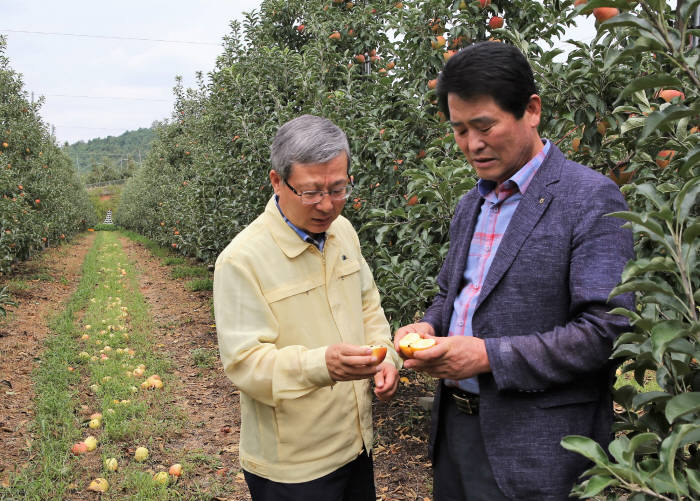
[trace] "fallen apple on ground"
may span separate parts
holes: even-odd
[[[135,450],[134,455],[134,459],[139,462],[141,462],[145,461],[148,457],[149,452],[147,448],[143,447],[139,447]]]
[[[101,492],[105,492],[109,489],[109,484],[107,480],[103,478],[97,478],[92,481],[89,485],[87,489],[92,491]]]
[[[156,473],[153,478],[154,482],[159,484],[166,485],[167,485],[168,481],[169,481],[169,477],[168,473],[164,471],[159,471],[161,472]]]
[[[87,446],[84,442],[80,442],[72,445],[71,452],[76,455],[80,455],[86,453],[88,450]]]
[[[105,460],[105,469],[108,471],[113,472],[117,470],[118,468],[118,463],[116,458],[112,457]]]
[[[415,351],[418,351],[430,348],[436,344],[435,339],[427,339],[421,338],[417,332],[410,332],[399,341],[399,348],[405,357],[412,358]]]
[[[174,476],[175,477],[180,477],[182,473],[182,468],[181,464],[177,463],[172,465],[169,469],[169,474]]]
[[[96,438],[92,436],[89,436],[85,439],[84,444],[86,445],[88,453],[89,452],[94,451],[97,447],[98,442],[97,442]]]

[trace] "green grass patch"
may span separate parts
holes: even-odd
[[[155,256],[161,258],[171,257],[174,255],[172,250],[162,246],[148,238],[130,230],[123,230],[119,231],[125,236],[134,241],[143,245]]]
[[[190,281],[186,283],[186,289],[193,291],[213,291],[213,279],[209,278],[200,278],[202,279],[197,279]]]
[[[171,273],[172,278],[183,278],[202,277],[206,277],[209,273],[205,266],[197,266],[182,265],[178,266],[175,266]]]
[[[614,384],[614,388],[617,389],[625,385],[630,385],[639,392],[663,391],[656,381],[656,375],[655,371],[647,370],[644,377],[643,385],[640,385],[636,380],[634,376],[634,371],[625,371],[624,364],[617,369],[616,380]]]
[[[181,265],[186,264],[187,260],[183,257],[167,257],[163,259],[163,264],[168,265],[166,266]]]
[[[154,483],[149,469],[159,462],[161,440],[180,433],[186,421],[181,411],[173,407],[168,386],[178,383],[170,377],[171,362],[159,354],[157,341],[151,337],[154,327],[147,305],[140,293],[136,279],[115,233],[97,233],[94,245],[84,261],[81,282],[65,308],[50,324],[54,334],[47,341],[36,376],[36,420],[32,430],[34,438],[29,466],[13,479],[9,491],[9,499],[53,500],[71,497],[74,492],[83,492],[91,479],[102,476],[108,479],[110,487],[107,497],[114,499],[131,499],[154,500],[180,498],[177,485],[163,486]],[[99,443],[98,449],[83,457],[70,454],[71,444],[85,439],[89,435],[95,436]],[[118,472],[95,471],[88,455],[94,455],[102,461],[109,457],[116,457],[120,466]],[[139,446],[148,447],[152,455],[146,463],[136,463],[127,452]],[[159,389],[143,389],[141,383],[154,374],[160,375],[164,386]],[[89,414],[99,411],[103,417],[97,429],[88,428]]]
[[[119,229],[118,225],[112,224],[101,224],[103,223],[95,225],[94,229],[97,231],[118,231]]]
[[[215,349],[199,348],[195,348],[190,352],[194,363],[197,367],[204,368],[213,368],[218,360],[218,351]]]
[[[14,278],[6,282],[5,286],[6,288],[6,292],[11,293],[15,293],[28,290],[30,286],[26,280]]]

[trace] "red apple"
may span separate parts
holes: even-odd
[[[616,16],[620,13],[619,9],[612,7],[600,7],[593,9],[593,14],[598,22],[603,22],[611,18]]]

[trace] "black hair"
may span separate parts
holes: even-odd
[[[438,102],[441,110],[449,117],[447,102],[448,94],[453,93],[465,100],[480,96],[490,96],[503,110],[512,113],[517,120],[522,117],[532,94],[537,94],[533,73],[529,63],[520,50],[513,46],[500,42],[488,42],[475,43],[461,50],[451,57],[444,66],[438,78],[437,89]]]

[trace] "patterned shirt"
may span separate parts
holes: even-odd
[[[320,234],[318,239],[316,239],[292,223],[285,215],[282,211],[279,205],[279,196],[275,194],[275,201],[277,208],[285,221],[297,234],[304,242],[310,243],[317,247],[322,253],[323,251],[326,237],[325,233]]]
[[[549,151],[550,141],[544,140],[544,147],[538,154],[507,180],[500,185],[495,182],[482,179],[478,181],[477,188],[484,199],[470,245],[467,263],[463,276],[465,285],[455,301],[448,336],[466,335],[472,336],[472,320],[475,308],[478,303],[480,292],[502,238],[523,194]],[[479,394],[477,377],[457,381],[446,378],[445,383],[449,386],[455,386],[462,390]]]

